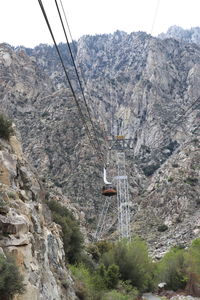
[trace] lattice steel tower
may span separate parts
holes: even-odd
[[[112,179],[112,184],[117,185],[117,203],[117,207],[118,225],[119,239],[125,238],[130,239],[130,209],[129,194],[128,177],[126,173],[125,160],[125,150],[127,147],[127,142],[131,142],[131,139],[126,139],[122,136],[117,136],[116,138],[108,140],[109,144],[109,150],[114,152],[112,156],[109,160],[114,159],[115,165],[116,163],[115,175]],[[107,215],[110,205],[110,198],[106,199],[101,212],[96,232],[94,236],[95,240],[101,239],[102,235],[108,230],[107,223]]]
[[[128,178],[126,173],[125,160],[125,153],[123,152],[117,152],[117,170],[118,176],[116,177],[117,183],[117,195],[118,215],[118,222],[119,238],[126,238],[130,239],[130,208],[129,199],[128,182]]]

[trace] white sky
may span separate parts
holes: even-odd
[[[161,32],[165,32],[171,25],[177,25],[186,29],[200,25],[200,0],[62,0],[71,30],[73,38],[76,39],[85,34],[111,33],[118,29],[129,33],[135,31],[145,31],[156,35]],[[27,47],[33,47],[41,43],[53,44],[45,22],[37,0],[0,0],[0,42],[5,42],[15,46],[19,45],[23,45]],[[56,38],[57,42],[65,41],[58,18],[54,0],[43,0],[43,3],[50,19]],[[157,16],[154,23],[154,17],[157,10]]]

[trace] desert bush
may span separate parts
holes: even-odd
[[[81,263],[81,264],[70,266],[75,282],[75,288],[77,296],[82,300],[106,300],[104,299],[113,300],[132,300],[136,299],[138,295],[138,291],[131,286],[127,283],[121,282],[118,281],[118,267],[115,265],[109,266],[108,271],[103,264],[99,266],[96,271],[91,272],[86,266]],[[119,282],[119,288],[117,285],[117,290],[112,290]],[[108,286],[108,282],[109,284],[109,289]],[[112,283],[115,282],[115,284]]]
[[[194,186],[198,184],[198,178],[187,177],[185,181],[186,183],[192,186]]]
[[[2,138],[8,140],[9,140],[10,137],[13,133],[12,123],[5,115],[1,114],[0,115],[0,138]]]
[[[154,165],[155,164],[151,165],[150,165],[142,168],[143,171],[146,176],[151,176],[153,173],[154,175],[154,173],[159,167],[159,165],[158,164]]]
[[[98,248],[95,244],[90,244],[86,247],[88,248],[86,249],[89,254],[91,255],[93,260],[97,262],[99,261],[101,255]]]
[[[177,163],[173,163],[172,166],[174,168],[178,168],[179,166],[179,164]]]
[[[119,275],[120,277],[119,271],[119,267],[117,265],[113,264],[109,266],[105,274],[105,283],[108,288],[111,289],[116,287],[119,281]]]
[[[112,249],[113,247],[113,243],[109,241],[105,240],[102,240],[95,243],[95,245],[96,245],[98,249],[100,254],[101,254],[101,256],[105,253]]]
[[[106,288],[105,289],[104,281],[101,277],[98,272],[92,272],[83,264],[81,263],[77,265],[70,266],[70,270],[71,270],[75,280],[75,287],[76,293],[79,298],[80,299],[87,300],[91,299],[92,300],[99,300],[103,299],[102,296]]]
[[[163,232],[167,230],[168,230],[168,226],[164,224],[160,224],[162,225],[159,225],[157,229],[159,232]]]
[[[16,265],[14,260],[10,257],[7,258],[2,255],[0,255],[0,298],[3,299],[8,300],[16,294],[21,294],[25,291],[25,287],[23,283],[23,278],[19,271],[17,266]]]
[[[169,177],[168,180],[168,182],[173,182],[174,180],[174,178],[173,177]]]

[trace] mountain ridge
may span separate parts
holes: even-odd
[[[181,160],[180,167],[174,168],[169,164],[170,171],[166,169],[165,174],[169,173],[169,178],[174,178],[177,168],[183,173],[184,180],[180,183],[179,179],[173,179],[171,185],[166,176],[160,183],[156,181],[157,175],[167,163],[176,164],[172,159],[185,153],[185,145],[195,139],[199,140],[199,102],[192,106],[199,97],[200,49],[198,45],[179,42],[179,40],[154,38],[142,32],[129,34],[117,32],[112,35],[85,36],[76,43],[75,59],[87,84],[86,94],[92,96],[92,100],[89,104],[102,147],[105,152],[102,123],[107,131],[115,134],[123,134],[127,137],[132,139],[132,149],[127,154],[127,167],[130,184],[130,195],[132,210],[132,232],[145,236],[156,255],[167,250],[170,246],[176,244],[178,239],[185,245],[192,239],[199,236],[198,222],[193,224],[189,216],[195,214],[194,207],[196,200],[198,212],[198,184],[194,186],[184,181],[188,178],[196,178],[199,183],[199,170],[195,171],[191,177],[192,167],[185,168],[185,161]],[[32,50],[27,50],[28,55],[22,51],[1,50],[13,57],[16,56],[14,66],[21,58],[22,64],[26,62],[31,68],[24,67],[30,81],[26,88],[22,86],[23,78],[15,76],[14,83],[6,82],[2,91],[2,106],[15,120],[22,134],[22,140],[27,154],[43,177],[53,182],[74,202],[79,205],[90,224],[87,229],[90,235],[95,229],[98,215],[102,207],[102,200],[100,194],[102,182],[101,176],[103,166],[95,157],[80,121],[69,90],[64,88],[64,75],[56,56],[53,47],[41,45]],[[165,195],[169,195],[173,185],[172,199],[176,198],[176,193],[182,195],[182,191],[188,192],[184,199],[188,204],[182,208],[180,199],[178,206],[183,212],[184,218],[181,218],[181,225],[184,230],[190,220],[191,235],[184,239],[181,231],[175,240],[173,237],[176,217],[168,215],[168,201],[164,200],[161,189],[157,185],[165,186]],[[154,209],[155,204],[151,197],[157,199],[157,213],[160,217],[154,219],[152,227],[145,223],[144,215],[147,223],[151,223],[151,214]],[[8,58],[3,64],[3,71],[7,72],[13,68]],[[76,91],[79,92],[74,73],[69,73]],[[164,223],[168,227],[167,231],[161,233],[156,229]],[[189,208],[190,204],[190,193],[194,194],[195,201],[192,205],[192,214]],[[108,217],[108,226],[113,222],[112,208]],[[169,242],[159,247],[160,243],[168,236]],[[149,237],[145,234],[144,223],[149,229]],[[72,64],[67,60],[68,71],[72,71]],[[114,116],[115,127],[111,128],[111,120]],[[151,188],[159,190],[153,197]],[[199,143],[192,146],[199,152]],[[146,203],[151,203],[149,210],[144,207]],[[116,207],[116,202],[112,200],[111,208]],[[61,47],[63,52],[65,47],[63,43]],[[30,78],[37,78],[34,83]],[[160,206],[163,200],[164,209]],[[13,74],[18,70],[14,68]],[[26,120],[24,125],[21,120]],[[72,133],[75,128],[77,133]],[[114,226],[111,231],[116,231]]]

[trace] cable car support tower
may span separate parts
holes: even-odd
[[[126,173],[125,162],[125,152],[118,152],[116,153],[117,157],[117,174],[118,174],[116,178],[117,184],[117,196],[118,216],[118,227],[119,235],[120,239],[125,238],[130,239],[130,210],[129,197],[128,182],[128,178]]]
[[[118,227],[119,239],[125,238],[130,240],[130,209],[129,192],[128,177],[126,172],[125,149],[129,143],[130,143],[131,139],[125,139],[124,136],[116,136],[108,139],[109,151],[114,151],[114,159],[116,162],[116,176],[113,177],[112,183],[107,181],[106,176],[106,171],[104,168],[104,183],[107,185],[106,190],[101,191],[104,196],[113,196],[117,193],[117,209]],[[95,240],[99,240],[102,236],[106,230],[107,213],[110,206],[110,198],[106,197],[106,199],[101,212],[95,235]],[[116,193],[112,192],[112,188],[111,185],[117,186]]]
[[[116,182],[117,186],[117,201],[118,221],[118,225],[119,239],[124,239],[122,238],[130,239],[130,210],[129,191],[128,178],[126,170],[126,164],[125,149],[130,147],[128,146],[132,140],[131,139],[127,139],[123,136],[118,135],[108,141],[110,144],[109,150],[110,149],[114,150],[116,154],[116,158],[117,176],[114,178]]]

